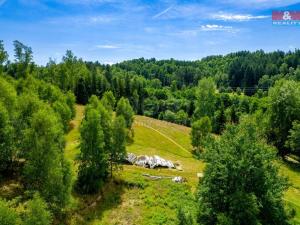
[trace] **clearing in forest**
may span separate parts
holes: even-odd
[[[183,126],[142,116],[135,116],[135,121],[133,126],[134,132],[134,143],[127,145],[127,151],[139,155],[160,156],[175,163],[179,163],[183,170],[169,169],[160,168],[156,169],[149,169],[131,165],[124,165],[123,170],[115,175],[115,181],[105,185],[102,192],[92,196],[78,196],[74,194],[73,204],[75,212],[70,219],[70,224],[87,224],[100,225],[123,224],[143,224],[147,225],[160,224],[166,224],[171,225],[177,223],[177,207],[182,206],[191,213],[195,213],[196,206],[194,202],[194,195],[198,182],[197,173],[203,172],[204,167],[204,163],[194,158],[191,152],[192,148],[189,135],[190,128]],[[294,222],[300,222],[300,194],[299,171],[290,165],[280,162],[280,166],[283,173],[289,177],[292,185],[285,197],[286,203],[291,205],[298,211]],[[76,106],[77,114],[73,124],[73,128],[66,137],[67,142],[65,154],[69,160],[74,161],[79,151],[78,147],[79,143],[79,126],[82,118],[84,110],[83,106]],[[170,179],[152,180],[142,175],[146,173],[157,176],[181,176],[187,179],[187,183],[183,184],[179,184],[173,183]],[[73,163],[73,172],[75,177],[77,168],[75,163]]]

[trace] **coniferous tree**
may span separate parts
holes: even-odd
[[[132,94],[131,99],[130,97],[133,106],[134,112],[138,113],[136,112],[138,112],[139,102],[139,96],[137,90],[134,90]]]
[[[223,104],[222,103],[220,110],[218,110],[215,112],[214,121],[214,132],[218,134],[221,134],[225,127],[226,121],[226,117]]]

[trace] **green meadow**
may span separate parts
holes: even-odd
[[[145,225],[160,224],[177,224],[177,208],[181,206],[185,212],[196,215],[197,207],[195,200],[195,193],[198,181],[197,173],[203,172],[205,166],[203,162],[194,158],[191,152],[192,148],[190,141],[190,128],[183,126],[142,116],[135,116],[135,121],[133,126],[134,132],[134,141],[127,146],[127,152],[131,152],[137,155],[158,155],[181,165],[182,171],[174,169],[150,169],[129,165],[124,165],[122,170],[116,173],[113,180],[107,183],[99,193],[92,195],[84,196],[73,193],[72,203],[68,219],[68,224],[110,225],[117,224],[141,224]],[[300,190],[299,167],[296,163],[279,161],[273,163],[278,163],[281,169],[282,174],[288,177],[290,182],[290,188],[286,193],[284,199],[288,208],[292,208],[296,210],[296,215],[293,221],[296,224],[300,223]],[[65,155],[72,164],[73,176],[74,181],[77,168],[76,160],[76,156],[79,152],[79,132],[80,122],[83,117],[84,110],[84,106],[76,105],[76,117],[71,123],[72,128],[66,137],[66,144]],[[168,179],[152,180],[142,174],[148,174],[156,176],[181,176],[186,178],[187,182],[183,184],[177,184]]]

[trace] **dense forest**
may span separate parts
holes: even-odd
[[[50,59],[46,66],[36,65],[33,61],[33,50],[19,41],[14,42],[14,61],[9,61],[2,41],[0,41],[0,179],[2,183],[9,179],[18,179],[23,186],[21,198],[7,199],[0,199],[0,224],[42,224],[63,223],[72,211],[70,205],[72,193],[81,194],[89,194],[97,192],[121,167],[126,154],[126,145],[133,141],[134,131],[132,127],[134,113],[191,127],[191,140],[196,158],[207,163],[206,172],[197,192],[199,211],[197,218],[189,218],[182,212],[178,213],[179,224],[191,224],[195,222],[202,224],[287,224],[293,213],[284,209],[282,196],[288,185],[286,179],[280,176],[277,168],[272,162],[276,157],[285,159],[288,154],[298,159],[300,155],[300,50],[289,52],[278,51],[267,53],[261,50],[254,52],[243,51],[222,56],[211,56],[195,61],[161,60],[140,58],[111,65],[104,65],[98,62],[88,62],[76,57],[69,49],[60,62]],[[64,155],[65,142],[64,136],[72,126],[70,122],[75,115],[75,104],[85,105],[85,115],[80,128],[80,153],[77,158],[78,164],[77,180],[73,180],[70,164]],[[225,167],[233,173],[222,173]]]

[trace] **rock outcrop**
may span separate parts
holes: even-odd
[[[180,176],[179,176],[172,178],[172,181],[176,183],[182,183],[186,182],[186,179]]]
[[[158,167],[175,168],[175,165],[170,161],[162,158],[156,155],[152,156],[143,155],[139,156],[137,156],[132,153],[128,153],[126,159],[127,162],[131,164],[140,166],[153,169],[154,168]]]

